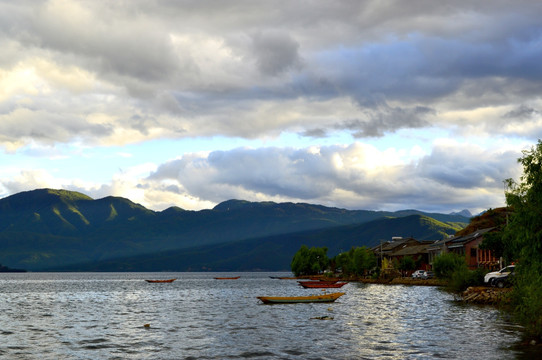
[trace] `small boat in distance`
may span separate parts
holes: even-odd
[[[144,280],[150,283],[170,283],[176,280],[176,278],[172,279],[167,279],[161,280],[163,279],[151,280]]]
[[[264,296],[256,297],[260,300],[265,304],[279,304],[302,303],[330,302],[333,302],[341,296],[345,294],[344,292],[339,292],[337,293],[326,293],[319,295],[300,296],[284,297],[270,297]]]
[[[305,282],[299,282],[299,285],[305,288],[339,288],[347,284],[348,282],[327,283],[319,281],[307,281]]]
[[[235,276],[237,277],[216,277],[213,279],[222,280],[235,280],[240,278],[240,276]]]

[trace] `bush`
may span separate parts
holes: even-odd
[[[456,268],[452,274],[449,281],[448,285],[448,289],[452,291],[459,292],[466,290],[469,286],[480,286],[484,284],[484,276],[486,272],[484,269],[479,269],[472,271],[467,268],[466,263],[464,265]]]
[[[467,269],[464,256],[453,253],[445,253],[438,256],[433,263],[433,267],[435,274],[436,278],[447,279],[451,279],[453,273],[459,268],[464,267],[466,271]]]

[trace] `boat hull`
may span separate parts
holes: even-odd
[[[240,278],[240,276],[236,276],[238,277],[216,277],[213,279],[220,280],[235,280]]]
[[[347,282],[335,283],[321,283],[317,281],[312,281],[310,282],[299,282],[299,286],[300,285],[305,288],[339,288],[347,284]]]
[[[176,280],[177,279],[167,279],[163,280],[144,280],[150,283],[170,283]]]
[[[260,300],[265,304],[279,304],[300,303],[304,303],[333,302],[346,293],[340,292],[338,293],[325,294],[319,295],[305,296],[283,297],[265,297],[267,296],[256,297]]]

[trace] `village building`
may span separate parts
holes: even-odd
[[[393,267],[393,263],[399,261],[404,257],[409,256],[417,263],[420,270],[431,270],[434,262],[437,257],[444,253],[450,252],[458,254],[465,257],[468,268],[472,270],[479,268],[493,269],[501,267],[500,261],[487,249],[480,249],[480,245],[483,241],[484,235],[496,229],[494,227],[478,230],[470,234],[462,236],[451,236],[441,240],[423,241],[417,240],[411,237],[407,238],[395,237],[390,241],[382,242],[373,248],[374,253],[379,257],[382,269],[386,270]]]
[[[468,268],[472,270],[479,268],[483,268],[492,269],[500,267],[499,259],[495,258],[492,254],[490,250],[484,249],[480,249],[479,247],[483,240],[485,234],[486,234],[496,229],[494,228],[488,228],[479,230],[467,235],[455,237],[450,239],[446,242],[446,246],[449,252],[455,253],[465,257]]]
[[[384,268],[391,267],[394,262],[400,262],[405,257],[410,256],[419,266],[419,268],[424,270],[429,269],[428,247],[435,241],[421,241],[411,237],[405,238],[399,237],[395,237],[390,241],[383,242],[379,245],[374,247],[373,250],[380,260]]]

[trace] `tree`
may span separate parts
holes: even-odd
[[[414,259],[410,256],[404,256],[399,262],[398,270],[405,271],[410,271],[415,270],[416,266],[416,263]]]
[[[306,245],[302,245],[299,251],[297,251],[292,260],[291,265],[292,272],[297,276],[304,275],[313,275],[317,274],[326,269],[327,265],[328,267],[329,260],[327,256],[327,247],[318,248],[312,247],[309,249]]]
[[[335,257],[336,261],[337,267],[341,269],[342,273],[347,275],[354,274],[355,272],[355,265],[353,261],[353,258],[354,248],[351,248],[351,250],[347,252],[344,252],[339,254]]]
[[[515,313],[531,335],[541,337],[542,333],[542,141],[538,140],[537,145],[528,150],[523,151],[523,156],[517,160],[523,167],[523,173],[518,184],[512,179],[505,180],[509,189],[505,192],[507,204],[511,210],[509,224],[502,230],[503,241],[506,245],[504,253],[509,257],[517,261],[517,265],[513,298]]]
[[[353,247],[347,252],[341,253],[335,257],[336,266],[341,268],[343,274],[348,275],[359,275],[357,276],[365,275],[370,270],[374,269],[377,264],[377,259],[375,255],[371,250],[364,246],[360,247]]]
[[[354,270],[356,275],[364,275],[370,270],[376,267],[377,261],[375,254],[371,250],[364,246],[360,247],[354,248],[353,255],[353,264]]]

